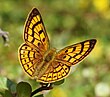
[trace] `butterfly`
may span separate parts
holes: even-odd
[[[95,39],[91,39],[87,40],[71,45],[64,48],[57,52],[55,48],[50,48],[50,45],[48,36],[39,11],[35,8],[33,8],[29,14],[29,15],[26,21],[24,29],[24,37],[23,35],[24,43],[19,47],[18,52],[18,57],[21,64],[21,65],[26,73],[32,78],[37,80],[38,82],[47,83],[51,83],[62,80],[63,79],[68,76],[69,73],[72,66],[75,65],[84,59],[93,49],[95,45],[97,40]]]

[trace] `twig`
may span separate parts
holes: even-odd
[[[1,35],[4,41],[5,46],[8,46],[9,39],[8,36],[8,32],[5,32],[0,29],[0,37]]]
[[[52,84],[41,84],[43,85],[39,88],[35,90],[31,93],[31,97],[36,94],[44,90],[48,90],[53,89]]]

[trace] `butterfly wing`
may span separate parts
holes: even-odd
[[[38,52],[40,51],[38,51],[33,48],[32,48],[27,44],[23,43],[20,47],[18,51],[19,56],[18,54],[20,62],[25,72],[31,77],[33,77],[33,75],[36,69],[36,66],[39,66],[43,60],[42,55]]]
[[[64,79],[68,75],[70,71],[70,67],[73,65],[74,65],[78,63],[82,60],[91,52],[94,47],[96,43],[96,40],[94,39],[90,39],[92,40],[88,40],[72,45],[67,47],[59,51],[56,55],[54,60],[50,65],[45,73],[42,77],[37,80],[44,83],[50,83]]]
[[[41,16],[39,12],[36,8],[33,8],[28,17],[25,25],[24,34],[24,38],[25,42],[31,46],[31,47],[35,48],[41,52],[42,54],[42,56],[49,47],[49,40],[44,26]]]
[[[65,64],[61,62],[55,61],[54,59],[53,63],[52,61],[48,68],[46,72],[42,75],[43,76],[36,80],[43,83],[52,83],[63,79],[68,75],[70,70],[70,66],[68,66]]]
[[[67,63],[68,66],[74,65],[78,63],[84,59],[92,50],[94,47],[96,43],[96,40],[94,39],[90,39],[92,40],[88,40],[72,45],[67,47],[58,52],[56,56],[56,59],[61,62]]]
[[[25,43],[23,43],[20,47],[18,51],[18,57],[20,62],[22,66],[25,71],[29,76],[34,77],[34,75],[32,74],[34,74],[36,70],[36,66],[38,68],[43,60],[44,53],[48,50],[49,46],[49,40],[44,26],[41,16],[39,12],[36,8],[33,8],[28,17],[26,21],[24,32],[24,39]]]

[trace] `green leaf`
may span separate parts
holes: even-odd
[[[12,97],[12,95],[10,91],[7,90],[6,89],[3,97]]]
[[[60,85],[64,83],[65,79],[52,83],[55,85]]]
[[[0,76],[0,94],[3,94],[7,91],[5,90],[9,90],[11,92],[16,92],[16,87],[15,89],[16,85],[16,84],[7,78],[2,76]]]
[[[7,86],[7,78],[5,77],[0,76],[0,91],[5,90],[3,89],[8,89]]]
[[[32,90],[32,89],[29,83],[25,82],[21,82],[19,83],[18,83],[16,88],[18,97],[30,97]]]

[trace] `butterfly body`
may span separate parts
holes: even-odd
[[[56,49],[54,48],[53,48],[49,50],[48,51],[44,56],[44,61],[48,62],[53,61],[56,53]]]
[[[43,59],[41,63],[40,65],[39,63],[39,67],[36,63],[37,68],[36,66],[36,70],[34,74],[33,75],[34,77],[35,75],[38,80],[47,70],[49,66],[50,66],[54,59],[56,53],[56,49],[54,48],[52,49],[48,50],[44,55]]]
[[[93,49],[96,43],[96,39],[91,39],[80,42],[66,47],[57,52],[55,48],[50,49],[49,39],[44,26],[41,16],[39,12],[36,8],[33,8],[28,17],[26,21],[24,32],[24,42],[19,48],[18,53],[18,57],[22,67],[23,67],[24,70],[30,77],[35,79],[40,82],[45,83],[52,83],[63,79],[68,76],[69,73],[72,65],[75,65],[83,60]]]

